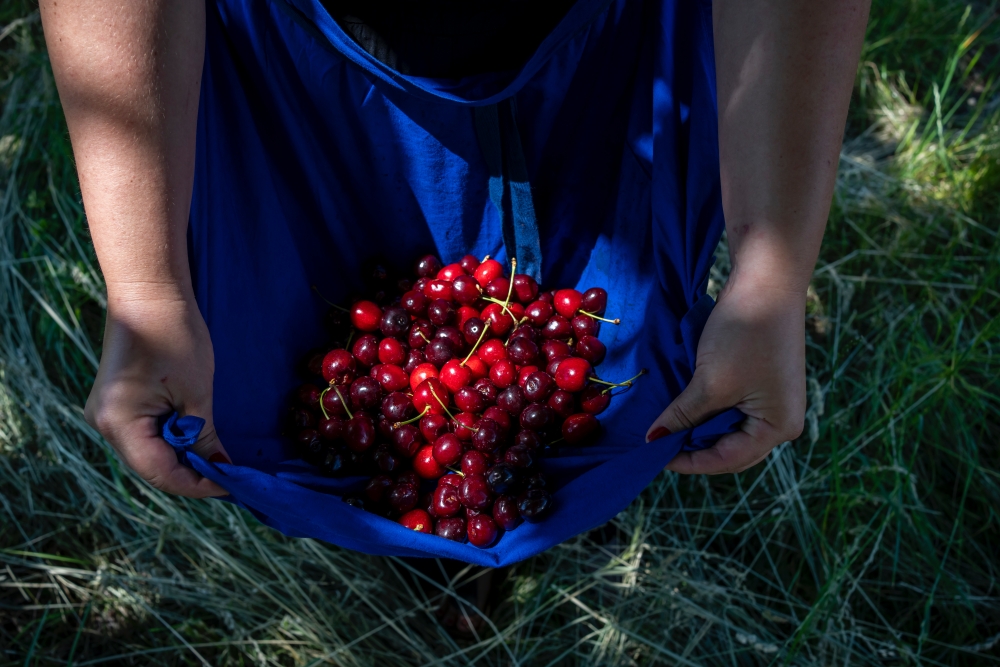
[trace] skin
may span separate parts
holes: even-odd
[[[40,0],[41,14],[53,70],[69,129],[93,241],[108,287],[108,312],[101,365],[86,407],[86,418],[106,437],[124,461],[157,489],[194,498],[226,494],[225,490],[181,465],[156,430],[156,418],[173,410],[209,420],[194,450],[205,458],[226,454],[212,424],[213,351],[209,333],[195,303],[187,257],[186,235],[193,180],[196,123],[205,36],[204,2],[192,0]],[[817,257],[832,194],[839,149],[868,10],[867,1],[717,0],[714,10],[718,68],[723,198],[734,270],[701,337],[693,382],[651,426],[649,439],[688,428],[735,404],[749,416],[741,429],[706,451],[681,454],[668,468],[683,473],[722,473],[742,470],[764,458],[774,446],[801,433],[805,406],[804,335],[805,292]]]

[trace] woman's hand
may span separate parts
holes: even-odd
[[[157,423],[159,418],[175,410],[184,415],[196,415],[207,420],[193,451],[213,462],[230,462],[214,429],[212,410],[214,355],[208,329],[193,299],[175,294],[159,295],[145,289],[138,292],[130,290],[127,295],[109,295],[108,315],[100,367],[85,409],[86,420],[103,435],[127,464],[154,487],[170,493],[194,498],[227,495],[224,489],[178,462],[176,452],[162,439]]]
[[[647,441],[693,427],[713,415],[735,406],[747,415],[738,432],[723,436],[713,447],[704,450],[680,453],[666,468],[683,474],[716,474],[740,472],[762,461],[775,446],[802,433],[806,403],[804,312],[805,297],[798,289],[784,290],[734,279],[727,284],[707,322],[699,343],[695,373],[690,384],[653,423],[647,435]]]

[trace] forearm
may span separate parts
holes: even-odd
[[[731,281],[742,281],[803,299],[818,255],[832,197],[846,117],[871,0],[831,0],[827,2],[802,2],[798,0],[716,0],[713,9],[717,67],[722,193],[733,270]]]
[[[196,124],[204,49],[204,3],[199,0],[42,0],[40,5],[48,49],[75,156],[86,213],[97,255],[107,283],[110,302],[147,298],[190,298],[191,290],[186,235],[193,179]]]

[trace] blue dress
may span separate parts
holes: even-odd
[[[645,429],[691,379],[700,332],[714,302],[704,292],[722,226],[711,5],[701,0],[578,0],[523,68],[447,81],[402,75],[380,63],[349,38],[317,0],[217,0],[208,6],[206,54],[198,126],[196,171],[190,223],[190,256],[196,296],[213,338],[215,357],[214,420],[234,465],[209,464],[188,449],[200,426],[197,419],[171,420],[163,432],[190,465],[231,492],[228,498],[287,535],[312,537],[371,554],[448,557],[492,567],[519,561],[608,520],[624,509],[682,448],[703,448],[737,427],[742,415],[731,409],[697,428],[645,444]],[[554,512],[542,523],[521,525],[487,550],[418,533],[343,503],[340,496],[356,490],[363,480],[326,478],[297,458],[294,446],[280,436],[283,410],[300,380],[295,371],[307,351],[323,342],[323,304],[310,287],[339,300],[360,289],[361,263],[373,254],[407,267],[420,252],[436,252],[447,264],[468,253],[505,258],[500,216],[490,197],[490,171],[476,132],[476,108],[514,101],[518,130],[537,220],[543,288],[604,286],[609,292],[608,314],[623,321],[600,331],[609,354],[598,370],[606,379],[626,379],[645,367],[652,371],[602,413],[603,435],[595,447],[567,451],[543,464],[554,492]]]

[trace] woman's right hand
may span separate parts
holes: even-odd
[[[194,498],[227,495],[226,490],[178,462],[176,452],[162,439],[158,424],[159,418],[172,412],[203,417],[206,423],[193,450],[205,459],[214,462],[230,462],[215,430],[212,415],[214,355],[208,329],[192,297],[177,294],[171,289],[165,295],[148,286],[140,289],[130,288],[124,293],[109,293],[108,313],[101,362],[85,411],[86,420],[105,437],[126,464],[154,487],[173,494]]]

